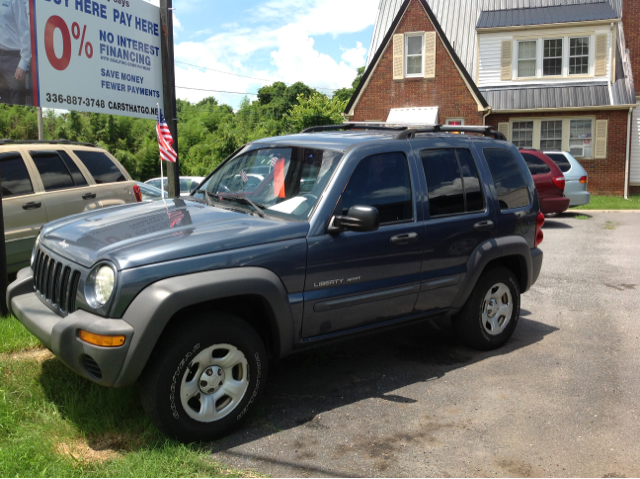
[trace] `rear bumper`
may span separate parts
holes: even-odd
[[[590,198],[591,194],[587,191],[583,191],[581,192],[565,193],[566,197],[570,199],[570,206],[576,206],[585,205],[590,203]]]
[[[545,214],[550,213],[558,213],[566,211],[569,207],[570,203],[570,199],[565,197],[540,197],[540,208],[541,212]]]
[[[537,281],[541,270],[543,259],[543,252],[539,248],[535,248],[531,250],[531,257],[532,263],[531,261],[532,274],[530,287]]]
[[[33,290],[32,270],[28,268],[21,271],[18,280],[10,285],[7,292],[7,301],[13,314],[20,322],[72,370],[84,377],[105,386],[113,386],[121,371],[134,331],[126,321],[114,319],[106,319],[85,311],[79,310],[63,318],[44,305]],[[122,346],[110,348],[96,346],[82,341],[79,337],[79,330],[85,330],[95,334],[112,335],[124,335],[126,339]],[[31,280],[30,292],[25,293]]]

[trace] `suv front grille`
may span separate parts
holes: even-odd
[[[63,314],[71,313],[75,311],[75,304],[76,292],[80,277],[80,271],[73,269],[72,266],[56,260],[38,248],[33,266],[34,276],[34,289],[41,299],[56,310]]]

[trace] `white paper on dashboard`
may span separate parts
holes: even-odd
[[[292,198],[267,209],[271,210],[284,213],[286,214],[290,214],[302,204],[307,201],[307,198],[299,196]]]

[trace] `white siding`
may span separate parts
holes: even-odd
[[[632,122],[631,143],[630,174],[630,184],[636,186],[640,186],[640,107],[633,110]]]
[[[611,70],[611,32],[609,28],[584,28],[576,27],[571,29],[566,28],[558,29],[547,29],[498,33],[482,33],[478,35],[479,47],[479,71],[477,83],[478,87],[495,86],[522,86],[540,84],[550,85],[554,83],[608,81]],[[539,78],[525,81],[517,80],[501,81],[501,42],[505,40],[512,40],[525,36],[537,37],[564,36],[579,36],[585,34],[603,34],[607,34],[607,74],[603,76],[548,78]],[[595,38],[593,36],[590,47],[590,55],[591,71],[594,72]],[[517,51],[514,44],[513,65],[514,71],[517,71]],[[538,48],[539,54],[538,67],[541,67],[541,48]]]

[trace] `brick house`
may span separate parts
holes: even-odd
[[[640,80],[640,0],[381,0],[364,77],[346,109],[350,121],[415,124],[492,125],[504,133],[517,147],[570,151],[589,172],[590,192],[620,195],[640,193],[640,111],[635,91],[639,92]]]

